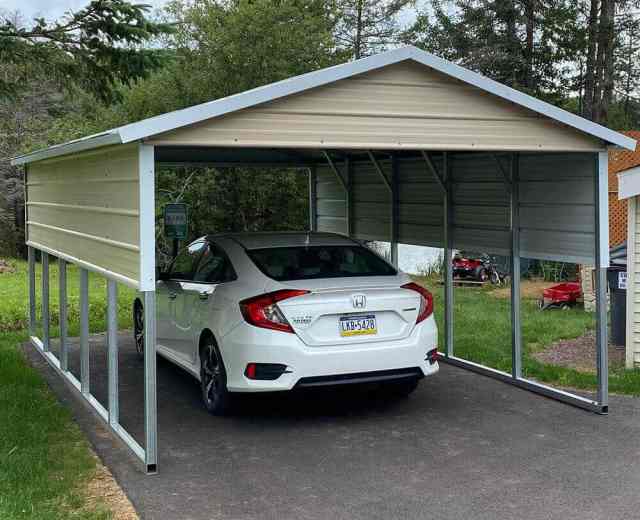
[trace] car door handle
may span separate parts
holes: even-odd
[[[199,297],[200,300],[204,301],[208,300],[209,294],[206,292],[200,292],[198,297]]]
[[[176,293],[169,293],[168,296],[168,298],[172,300],[176,299],[177,295]]]

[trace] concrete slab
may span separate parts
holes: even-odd
[[[200,404],[198,385],[189,375],[159,358],[158,369],[159,475],[145,476],[132,457],[30,345],[24,349],[31,362],[42,371],[56,395],[70,408],[102,459],[107,464],[143,518],[156,519],[441,519],[599,519],[636,518],[640,509],[640,399],[612,396],[610,416],[598,416],[457,368],[444,366],[438,376],[425,380],[408,400],[391,400],[372,393],[352,392],[265,396],[243,399],[237,414],[226,418],[209,417]],[[129,333],[121,336],[120,373],[121,422],[138,440],[142,440],[143,364],[137,357]],[[106,404],[106,369],[103,337],[95,337],[91,367],[93,395]],[[78,372],[78,348],[73,344],[70,361],[72,371]]]

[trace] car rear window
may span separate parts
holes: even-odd
[[[389,276],[397,274],[396,270],[390,265],[365,247],[359,246],[300,246],[298,247],[286,247],[255,249],[247,251],[248,255],[260,270],[269,277],[278,281],[286,281],[325,278],[369,276]]]

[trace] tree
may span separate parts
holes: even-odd
[[[70,85],[78,85],[105,101],[109,101],[119,83],[130,84],[133,80],[145,76],[150,70],[159,66],[161,62],[160,55],[156,50],[139,48],[147,41],[171,30],[169,25],[150,22],[145,15],[149,8],[145,5],[135,5],[123,0],[92,0],[86,7],[76,12],[70,12],[60,20],[51,22],[39,17],[33,26],[25,28],[9,17],[0,18],[0,65],[5,73],[0,76],[0,96],[15,96],[28,78],[28,73],[38,69],[56,82],[60,89],[68,89]]]
[[[401,32],[397,17],[405,8],[415,5],[415,0],[337,0],[334,6],[336,21],[335,37],[338,44],[349,57],[357,59],[382,51],[389,45],[398,43]]]

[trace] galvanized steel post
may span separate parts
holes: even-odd
[[[390,224],[391,230],[390,251],[391,257],[391,262],[397,269],[399,260],[398,255],[399,218],[399,180],[398,163],[396,155],[392,153],[391,160],[391,220]]]
[[[83,268],[79,268],[79,301],[80,309],[79,313],[80,325],[80,367],[81,393],[87,397],[90,393],[90,359],[89,336],[89,304],[88,281],[88,271]]]
[[[513,153],[510,158],[510,187],[511,241],[511,318],[512,332],[511,336],[512,340],[512,376],[515,378],[522,378],[522,345],[520,301],[520,229],[519,206],[519,154]]]
[[[41,295],[41,303],[42,321],[43,335],[42,339],[43,351],[47,353],[50,349],[50,323],[49,300],[49,254],[45,252],[41,252],[42,266],[42,277],[41,282],[42,286]]]
[[[65,260],[61,258],[58,259],[59,277],[59,316],[60,346],[59,356],[60,368],[64,373],[68,371],[68,336],[67,331],[68,327],[67,318],[68,314],[67,295],[67,264]]]
[[[595,285],[596,293],[596,355],[598,389],[597,394],[597,399],[603,413],[608,412],[608,342],[607,319],[607,269],[609,265],[609,245],[608,234],[609,230],[608,209],[608,152],[599,152],[596,157],[595,180],[595,204],[596,210],[595,227],[595,267],[596,281]]]
[[[28,259],[29,301],[29,332],[30,336],[36,336],[36,290],[35,261],[35,252],[34,247],[28,246]]]
[[[107,335],[108,361],[108,401],[109,423],[112,427],[117,425],[119,421],[118,371],[118,352],[117,323],[117,283],[113,280],[109,279],[107,282]]]
[[[452,168],[449,153],[443,151],[443,180],[446,190],[443,201],[444,250],[444,296],[445,352],[446,356],[454,356],[453,310],[454,301],[453,282],[452,255],[453,244],[452,227],[453,220],[452,181]]]
[[[316,167],[314,166],[309,169],[309,230],[313,232],[317,231],[317,178]]]
[[[146,469],[149,474],[157,471],[157,409],[156,366],[156,296],[155,291],[143,291],[144,327],[144,373],[145,389],[144,393],[145,411],[145,459]]]

